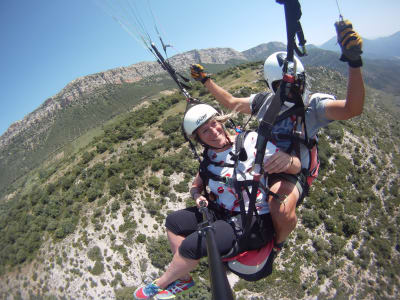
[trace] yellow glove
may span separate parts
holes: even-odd
[[[342,51],[342,55],[339,59],[346,62],[352,67],[358,67],[362,66],[362,61],[361,57],[362,51],[362,39],[358,33],[353,30],[353,27],[351,22],[347,20],[340,20],[342,21],[335,22],[335,26],[337,34],[337,39]]]
[[[191,76],[194,80],[199,81],[204,84],[210,77],[209,74],[206,73],[203,66],[199,64],[194,64],[190,66]]]

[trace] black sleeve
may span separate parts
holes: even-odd
[[[257,93],[253,100],[251,104],[252,115],[253,115],[257,114],[264,103],[265,100],[269,98],[270,92]]]

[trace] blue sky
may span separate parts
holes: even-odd
[[[56,94],[71,81],[79,77],[121,66],[126,66],[145,60],[153,60],[152,56],[97,4],[105,2],[112,5],[124,2],[123,0],[0,0],[0,136],[12,124],[34,110],[48,98]],[[286,37],[283,8],[273,0],[203,0],[199,1],[169,0],[150,0],[150,4],[161,33],[165,41],[174,45],[174,49],[169,52],[170,56],[187,50],[217,47],[229,47],[242,51],[269,41],[285,41]],[[373,0],[338,0],[343,16],[351,20],[361,35],[366,38],[373,38],[391,35],[400,30],[400,22],[398,16],[400,9],[400,1],[396,0],[377,1]],[[335,35],[333,24],[338,18],[336,0],[301,0],[303,15],[301,20],[308,43],[321,44]],[[138,9],[147,8],[147,0],[132,0]],[[149,14],[143,14],[144,18],[153,24]],[[150,26],[149,31],[156,37]]]

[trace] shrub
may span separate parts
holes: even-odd
[[[64,190],[68,190],[72,185],[75,179],[72,175],[67,176],[63,177],[62,182],[62,186]]]
[[[346,236],[347,237],[349,237],[355,234],[358,234],[360,227],[359,223],[354,219],[349,217],[346,217],[343,221],[343,225],[342,229]]]
[[[330,264],[325,264],[321,266],[317,272],[319,277],[323,276],[327,276],[325,277],[329,278],[333,275],[335,270],[335,266]]]
[[[87,192],[88,201],[91,202],[92,202],[97,199],[97,198],[102,196],[102,191],[97,187],[90,187]]]
[[[108,146],[106,143],[102,142],[103,143],[99,143],[96,147],[97,152],[100,153],[104,153],[106,150],[107,152]]]
[[[151,215],[153,216],[159,213],[162,207],[162,204],[160,200],[159,199],[157,200],[150,198],[147,197],[144,202],[144,206]]]
[[[339,236],[335,236],[335,235],[330,238],[331,253],[335,254],[333,255],[339,254],[340,250],[344,247],[345,243],[345,241],[341,238]]]
[[[148,239],[147,248],[148,254],[151,261],[152,265],[163,270],[165,270],[166,266],[171,262],[172,258],[172,252],[171,252],[167,238],[164,236],[162,236],[158,238],[150,238]]]
[[[141,243],[145,243],[146,239],[146,235],[145,235],[141,233],[136,237],[136,242]]]
[[[127,203],[130,203],[133,198],[132,194],[128,191],[124,191],[122,195],[123,200]]]
[[[117,212],[120,208],[120,204],[118,200],[114,200],[112,204],[111,205],[111,211],[113,212]]]
[[[86,152],[83,153],[82,158],[82,162],[83,164],[87,164],[90,160],[91,161],[94,156],[94,153],[90,152],[90,153],[86,151]]]
[[[337,232],[337,220],[329,218],[328,218],[324,220],[324,224],[327,231],[332,233]]]
[[[124,191],[125,191],[125,182],[120,178],[116,176],[110,178],[109,184],[110,188],[110,194],[113,196],[120,194]]]
[[[98,275],[102,274],[104,271],[104,264],[100,261],[96,261],[93,268],[90,269],[90,273],[97,276]]]
[[[131,300],[133,294],[136,289],[136,287],[122,287],[124,288],[115,289],[115,296],[116,300]],[[104,283],[103,285],[105,285]]]
[[[328,250],[330,247],[329,243],[324,240],[325,239],[319,238],[315,238],[313,241],[313,246],[317,251]]]
[[[170,190],[169,186],[163,185],[161,185],[159,189],[159,191],[160,195],[164,196],[168,196],[170,191]]]
[[[161,129],[164,134],[169,135],[171,134],[179,131],[181,126],[182,121],[182,117],[179,115],[175,115],[177,116],[169,116],[161,125]]]
[[[188,192],[189,190],[188,183],[185,181],[183,181],[178,184],[174,185],[174,187],[175,191],[181,193]]]
[[[160,185],[161,185],[161,181],[158,177],[154,176],[150,176],[149,180],[148,181],[148,185],[153,188],[155,189],[159,189]]]
[[[103,259],[103,257],[101,253],[101,249],[97,246],[95,246],[90,249],[89,250],[87,254],[88,258],[94,261],[102,261]]]
[[[318,226],[321,222],[321,221],[318,214],[315,212],[311,210],[304,210],[302,214],[302,223],[308,228],[313,229]]]

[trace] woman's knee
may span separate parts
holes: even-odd
[[[177,218],[178,220],[177,215],[178,215],[177,212],[172,212],[171,214],[167,215],[165,222],[165,226],[167,229],[169,231],[175,234],[177,234],[178,229]]]
[[[166,218],[165,223],[166,228],[171,232],[178,235],[186,236],[194,231],[196,231],[198,226],[198,220],[197,211],[191,208],[187,208],[170,213]]]
[[[189,259],[197,260],[205,256],[206,256],[206,254],[205,249],[203,249],[201,241],[202,236],[198,236],[195,240],[191,235],[190,237],[183,240],[178,249],[179,254],[183,257]]]

